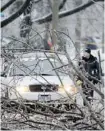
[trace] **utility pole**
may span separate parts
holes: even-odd
[[[81,42],[80,44],[81,34],[81,21],[80,14],[77,13],[76,16],[76,23],[75,32],[76,40],[75,45],[78,50],[78,53],[80,53],[81,44],[80,46]],[[82,0],[76,0],[74,1],[75,7],[77,7],[82,4]]]
[[[53,48],[55,48],[57,44],[57,38],[55,33],[54,30],[57,30],[58,22],[58,18],[59,6],[59,2],[61,1],[57,0],[53,0],[52,13],[52,38]]]

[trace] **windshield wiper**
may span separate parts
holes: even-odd
[[[14,75],[11,76],[25,76],[27,75],[19,74],[16,74]]]
[[[54,76],[51,74],[41,73],[43,74],[39,74],[39,75],[50,76]]]

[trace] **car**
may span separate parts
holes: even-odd
[[[67,73],[65,73],[65,69],[63,67],[60,69],[58,69],[57,74],[55,69],[61,67],[62,65],[60,61],[56,58],[51,55],[48,56],[48,58],[44,56],[41,53],[40,57],[23,57],[15,59],[13,63],[10,66],[7,74],[5,78],[4,79],[6,85],[8,85],[8,99],[10,99],[16,101],[20,100],[21,99],[25,101],[31,101],[46,102],[50,102],[54,103],[55,101],[64,100],[68,98],[66,92],[69,94],[72,99],[71,102],[69,99],[69,104],[73,104],[75,102],[76,98],[77,89],[74,84],[74,83]],[[63,64],[67,63],[65,62],[65,58],[63,61]],[[60,57],[63,59],[63,56]]]

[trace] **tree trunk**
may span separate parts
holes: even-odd
[[[58,23],[57,25],[58,21],[58,17],[59,5],[59,1],[57,0],[53,0],[53,4],[52,13],[53,11],[52,18],[52,40],[53,46],[54,48],[57,44],[57,38],[54,32],[54,30],[57,30],[57,27]]]
[[[81,34],[81,21],[80,14],[76,14],[76,23],[75,32],[76,40],[75,44],[77,49],[78,49],[78,52],[80,52],[81,44],[80,46],[81,42],[80,44]],[[77,7],[82,4],[82,0],[75,0],[75,6]]]
[[[103,30],[102,41],[102,53],[104,53],[104,32]]]

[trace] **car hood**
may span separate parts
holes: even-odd
[[[21,76],[16,76],[13,78],[14,77],[10,77],[6,78],[8,79],[8,85],[14,86],[12,85],[17,86],[25,85],[25,86],[37,84],[56,84],[61,85],[61,83],[58,77],[56,76],[29,76],[21,77],[23,76],[19,77]],[[60,78],[64,85],[65,84],[74,85],[72,80],[71,80],[69,76],[60,76]]]

